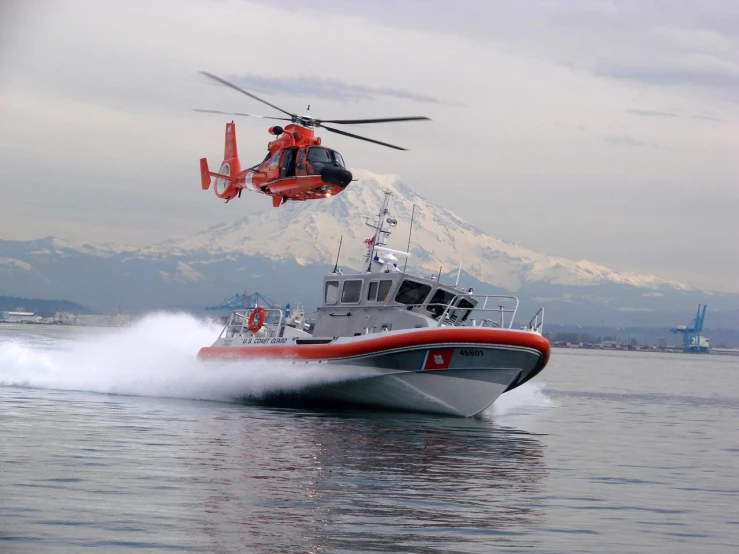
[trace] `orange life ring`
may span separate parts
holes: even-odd
[[[264,308],[258,305],[251,313],[248,322],[248,328],[251,333],[257,333],[262,327],[264,323],[266,313]]]

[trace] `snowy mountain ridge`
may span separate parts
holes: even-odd
[[[480,281],[515,292],[528,282],[543,282],[555,285],[584,286],[611,283],[649,289],[692,290],[688,285],[654,276],[616,271],[600,264],[550,256],[486,234],[445,208],[437,206],[426,200],[394,175],[381,175],[357,169],[353,174],[359,179],[339,195],[330,199],[302,203],[292,202],[281,207],[244,218],[233,223],[214,226],[188,237],[170,239],[137,252],[138,256],[196,255],[200,257],[238,255],[260,255],[275,260],[294,260],[302,265],[334,263],[340,239],[343,235],[340,265],[359,269],[363,267],[366,251],[363,241],[373,235],[373,230],[365,225],[366,220],[374,221],[382,202],[384,189],[393,193],[389,207],[390,215],[399,221],[387,245],[398,250],[406,250],[412,210],[415,205],[408,269],[423,274],[436,273],[442,266],[446,272],[458,266],[461,259],[465,271]]]

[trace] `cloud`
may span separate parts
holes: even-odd
[[[626,109],[625,112],[634,115],[644,116],[665,117],[682,117],[677,113],[657,111],[648,110],[630,109]]]
[[[336,79],[304,76],[292,77],[276,77],[248,74],[239,76],[231,76],[230,80],[251,92],[266,94],[277,94],[314,99],[324,99],[345,102],[365,100],[373,100],[381,96],[397,98],[422,103],[445,104],[454,105],[434,96],[388,87],[377,87],[350,83]]]
[[[648,117],[682,118],[718,122],[723,122],[724,120],[709,116],[701,115],[685,115],[678,113],[652,110],[630,109],[625,109],[624,111],[632,115]]]
[[[606,135],[602,137],[605,142],[611,144],[617,145],[638,146],[655,146],[655,144],[635,139],[635,138],[630,135],[626,134],[620,135]]]
[[[621,312],[632,313],[649,312],[653,312],[654,310],[649,308],[637,307],[619,307],[618,306],[617,311]]]
[[[739,87],[739,68],[733,64],[707,56],[695,56],[694,58],[683,63],[646,65],[629,64],[606,66],[599,71],[600,75],[622,80],[633,81],[651,85],[668,86],[687,86],[711,88],[732,88]]]

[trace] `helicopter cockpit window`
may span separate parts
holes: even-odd
[[[308,161],[312,163],[332,164],[331,152],[324,148],[318,147],[311,147],[308,153]]]
[[[340,167],[344,168],[346,167],[343,158],[339,152],[333,151],[334,158],[336,165],[340,166]]]

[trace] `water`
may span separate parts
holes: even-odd
[[[739,358],[556,350],[549,366],[535,381],[505,395],[479,420],[355,410],[321,412],[280,409],[234,402],[235,391],[264,392],[329,379],[325,373],[276,364],[252,365],[247,373],[232,366],[203,366],[193,358],[199,346],[212,342],[217,330],[186,316],[159,315],[126,330],[86,330],[32,326],[0,326],[0,552],[256,552],[694,552],[734,552],[739,538],[739,443],[737,436]]]

